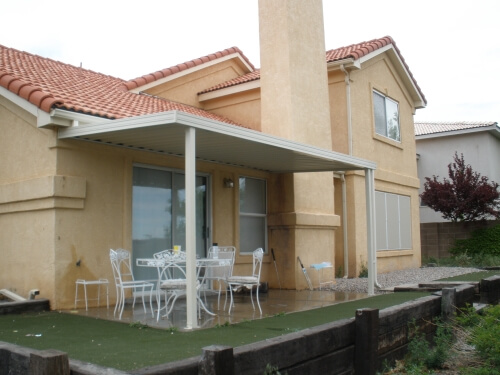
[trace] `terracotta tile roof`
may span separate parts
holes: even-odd
[[[113,119],[122,118],[173,110],[177,110],[230,124],[239,125],[228,119],[197,108],[156,97],[127,92],[124,80],[88,70],[0,45],[0,85],[17,95],[27,100],[47,113],[53,108],[58,108],[101,117]]]
[[[198,93],[199,94],[210,92],[229,87],[234,86],[248,82],[254,81],[256,80],[260,80],[260,69],[258,69],[254,71],[243,75],[228,81],[222,83],[211,87]]]
[[[409,68],[394,41],[389,35],[385,37],[348,46],[330,50],[326,52],[326,61],[327,63],[351,58],[356,60],[387,45],[391,44],[394,48],[406,69],[410,77],[425,103],[426,101],[425,97],[409,69]],[[207,89],[198,94],[201,94],[217,90],[260,79],[260,70],[256,71],[225,82]]]
[[[399,50],[396,46],[394,40],[389,36],[381,38],[355,44],[330,50],[326,52],[326,56],[327,62],[330,62],[342,60],[350,58],[357,60],[387,45],[392,44],[397,50],[398,54],[400,54]]]
[[[136,78],[125,83],[126,89],[131,90],[157,80],[179,72],[205,63],[226,56],[236,53],[240,55],[253,70],[256,68],[253,65],[238,47],[232,47],[215,53],[192,60],[152,73]]]
[[[476,128],[486,127],[490,127],[495,125],[499,126],[496,122],[415,122],[415,136],[458,131]]]

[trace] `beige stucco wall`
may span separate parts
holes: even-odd
[[[44,208],[57,205],[53,180],[49,176],[54,175],[56,163],[56,153],[52,150],[53,136],[50,131],[41,131],[35,127],[35,117],[1,98],[0,103],[0,142],[1,155],[0,162],[0,251],[2,258],[0,265],[0,289],[8,289],[26,298],[30,289],[39,289],[49,298],[54,298],[54,256],[52,250],[54,231],[54,212]],[[24,197],[29,197],[28,201],[24,203]]]
[[[235,122],[253,130],[261,131],[261,110],[260,91],[257,87],[250,90],[246,90],[242,92],[237,91],[228,96],[214,96],[208,99],[202,101],[201,105],[203,109],[230,119]]]
[[[420,266],[420,245],[418,207],[418,183],[413,121],[414,108],[409,94],[386,55],[382,54],[364,63],[361,70],[354,69],[350,70],[350,93],[352,124],[352,155],[374,161],[378,164],[375,173],[375,190],[409,196],[411,200],[412,218],[412,249],[403,251],[377,251],[377,269],[379,273]],[[363,172],[350,172],[346,174],[348,213],[349,277],[356,277],[367,262],[366,242],[365,184]],[[347,153],[347,96],[343,73],[339,71],[329,72],[330,102],[332,106],[332,142],[334,150]],[[399,103],[401,142],[397,142],[375,133],[372,94],[374,89],[378,90]],[[336,260],[339,265],[344,265],[342,228],[336,238]],[[341,200],[341,192],[337,189],[337,201]]]
[[[143,92],[193,106],[201,107],[199,102],[197,93],[226,81],[248,73],[249,68],[243,64],[240,58],[235,56],[227,56],[222,63],[220,58],[216,63],[205,64],[202,69],[192,69],[182,71],[140,88]]]
[[[49,298],[54,309],[73,307],[75,283],[76,278],[93,279],[104,277],[110,280],[111,301],[115,296],[109,259],[109,248],[122,247],[131,249],[131,212],[132,166],[136,163],[184,170],[184,160],[180,158],[78,141],[57,141],[55,130],[36,128],[36,117],[0,98],[0,131],[10,137],[0,137],[0,171],[0,250],[4,259],[0,264],[0,288],[8,288],[26,297],[30,289],[39,288],[41,297]],[[308,175],[271,175],[261,172],[207,163],[197,162],[197,171],[207,173],[211,177],[212,240],[222,245],[234,245],[239,248],[239,203],[237,182],[240,175],[267,179],[268,185],[268,247],[275,250],[281,284],[298,289],[305,289],[305,280],[295,258],[299,254],[306,265],[326,260],[334,262],[336,270],[343,262],[343,241],[339,182],[333,188],[332,173]],[[411,198],[412,214],[413,246],[411,250],[378,252],[378,272],[419,266],[420,262],[420,241],[418,221],[418,186],[412,116],[413,108],[407,92],[389,61],[382,55],[364,64],[362,70],[351,72],[353,155],[376,161],[375,186],[377,190],[406,195]],[[193,76],[185,75],[174,81],[163,82],[157,90],[151,87],[150,93],[184,100],[188,103],[219,113],[258,130],[262,127],[260,93],[258,89],[199,102],[196,93],[216,81],[228,79],[240,71],[227,61],[220,68],[212,67]],[[346,177],[348,214],[349,276],[358,276],[361,265],[367,261],[366,240],[365,184],[363,172],[347,172]],[[347,152],[347,100],[343,73],[329,72],[328,79],[331,137],[323,137],[324,130],[308,135],[307,141],[314,144],[310,137],[327,139],[334,151]],[[401,144],[374,135],[372,91],[375,87],[400,103],[401,133]],[[278,286],[272,258],[266,254],[262,279],[269,282],[271,287]],[[250,272],[251,256],[237,254],[235,273]],[[311,183],[327,186],[329,196],[325,197],[324,190],[311,191]],[[223,188],[223,178],[231,178],[235,183],[235,189]],[[303,128],[291,138],[302,142]]]
[[[0,129],[14,135],[12,144],[3,140],[0,145],[10,156],[0,159],[0,170],[4,171],[0,183],[0,249],[3,258],[0,264],[0,288],[6,288],[26,297],[30,289],[40,289],[40,297],[49,298],[53,309],[68,309],[73,307],[76,278],[91,280],[106,277],[110,282],[111,303],[116,299],[109,257],[109,249],[120,247],[131,249],[132,168],[135,163],[184,170],[184,160],[180,158],[79,141],[57,141],[55,130],[36,129],[36,120],[17,107],[9,104],[9,109],[0,105]],[[239,249],[238,216],[239,212],[238,181],[239,175],[268,179],[266,173],[208,163],[197,162],[197,172],[210,174],[212,216],[210,225],[213,229],[212,240],[220,244],[234,245]],[[235,272],[251,272],[251,256],[237,254]],[[262,280],[268,279],[270,256],[266,254]],[[223,178],[232,178],[236,188],[230,189],[223,187]]]

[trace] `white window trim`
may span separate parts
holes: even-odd
[[[372,88],[372,93],[373,111],[374,115],[373,119],[374,123],[374,131],[376,135],[395,142],[400,143],[402,142],[400,114],[399,102],[391,98],[380,91]],[[375,103],[373,99],[373,94],[377,94],[384,98],[384,105],[386,133],[389,134],[386,102],[389,101],[397,105],[398,123],[398,131],[399,139],[395,139],[387,135],[381,134],[377,132],[376,120],[375,113],[376,113],[375,108]]]
[[[258,213],[250,213],[242,212],[240,208],[240,201],[238,197],[238,211],[239,217],[253,217],[264,218],[264,243],[263,250],[267,255],[268,235],[267,226],[268,228],[267,219],[268,201],[267,196],[268,188],[266,179],[249,176],[242,175],[237,179],[243,178],[248,179],[252,179],[264,181],[265,185],[264,200],[265,198],[265,213],[262,214]],[[240,246],[240,255],[253,255],[253,250],[245,252],[241,250],[241,243]],[[239,227],[238,232],[242,231]],[[241,223],[241,220],[238,221]],[[241,237],[240,240],[241,242]]]
[[[379,194],[383,194],[384,210],[385,237],[385,245],[383,248],[379,248],[379,243],[380,239],[377,238],[376,251],[389,251],[408,250],[412,249],[413,238],[411,236],[413,235],[411,221],[412,221],[411,212],[411,197],[404,195],[397,194],[380,191],[376,191],[376,195]],[[389,195],[397,197],[397,202],[398,246],[394,248],[389,247],[389,239],[393,232],[389,233],[390,230],[394,232],[394,227],[390,227],[388,221],[389,216],[388,213],[388,204],[387,199]],[[401,200],[402,198],[406,198],[410,200],[409,203],[408,217],[409,221],[409,228],[407,228],[409,232],[410,237],[409,246],[403,246],[402,238],[404,234],[402,229],[402,219],[401,215],[402,211]],[[377,212],[376,214],[378,222],[382,219],[380,216],[381,212]],[[380,231],[376,230],[377,234]]]

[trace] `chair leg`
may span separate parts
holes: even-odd
[[[226,284],[225,300],[224,306],[223,310],[225,311],[226,306],[227,302],[227,298],[228,292],[227,294],[227,289],[230,289],[230,285],[226,283],[225,286]]]
[[[88,311],[87,292],[86,288],[86,284],[82,284],[84,285],[84,293],[85,301],[86,311]]]
[[[157,305],[158,309],[157,314],[157,323],[159,320],[161,308],[161,292],[159,291],[157,291]],[[165,294],[165,299],[166,301],[167,297]]]
[[[114,315],[116,315],[117,310],[120,300],[120,296],[119,289],[120,288],[116,287],[116,299],[117,299],[115,304]]]
[[[125,300],[124,290],[122,287],[121,291],[120,306],[120,311],[119,320],[121,320],[123,311],[124,310]]]
[[[145,298],[144,294],[145,290],[145,286],[143,284],[141,294],[142,302],[145,315],[147,311],[145,303]]]
[[[230,314],[232,306],[233,306],[233,298],[232,289],[232,285],[229,284],[230,296],[230,304],[228,312]]]
[[[250,287],[250,293],[252,305],[254,312],[255,310],[255,306],[253,300],[253,287]]]
[[[151,286],[150,295],[150,307],[153,319],[154,317],[154,311],[152,305],[153,307],[152,303],[153,291],[153,286]]]
[[[76,283],[75,299],[75,303],[74,307],[75,311],[77,307],[78,289],[78,285],[80,284]]]
[[[259,309],[261,315],[262,315],[262,311],[259,300],[259,285],[257,285],[257,289],[256,294],[257,302]]]
[[[221,287],[222,281],[219,280],[219,284],[218,297],[218,310],[220,310],[220,301]]]

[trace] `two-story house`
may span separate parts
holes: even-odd
[[[203,256],[213,242],[237,247],[234,273],[247,272],[251,266],[251,251],[261,246],[266,252],[262,279],[277,288],[277,280],[269,250],[274,249],[283,288],[300,289],[307,287],[296,256],[307,265],[330,260],[341,275],[357,276],[366,266],[373,287],[376,273],[420,266],[419,205],[413,114],[427,102],[393,39],[386,37],[325,51],[321,1],[308,2],[293,8],[263,0],[260,5],[261,68],[257,70],[238,48],[231,48],[127,81],[0,45],[0,150],[0,243],[2,258],[0,265],[0,286],[24,294],[35,287],[58,309],[72,307],[75,279],[113,278],[108,256],[110,248],[130,248],[136,259],[179,244],[191,254]],[[144,270],[136,269],[138,277],[148,277]]]

